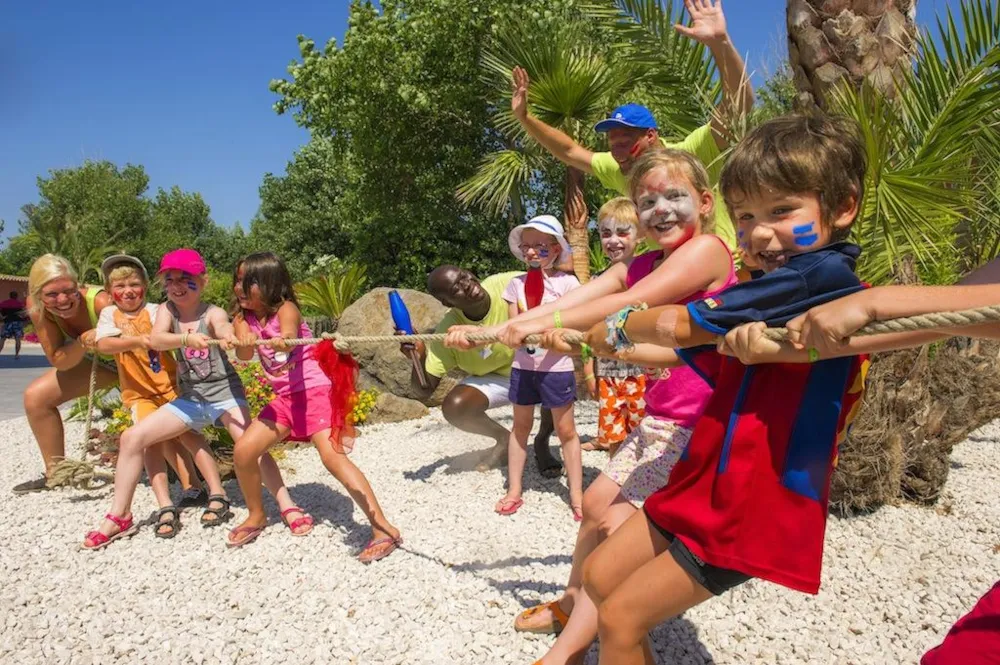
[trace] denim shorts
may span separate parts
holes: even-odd
[[[162,408],[167,410],[179,418],[192,430],[199,431],[205,427],[214,425],[222,415],[234,408],[238,407],[247,408],[247,402],[231,398],[217,402],[209,402],[195,398],[181,397],[166,404]]]

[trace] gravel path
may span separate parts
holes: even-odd
[[[437,410],[420,421],[367,428],[354,455],[405,538],[404,550],[367,567],[354,558],[369,536],[366,520],[309,449],[295,450],[282,462],[294,498],[317,518],[318,526],[308,538],[292,538],[278,520],[273,502],[267,504],[272,523],[256,543],[241,550],[226,551],[223,530],[202,530],[193,510],[184,515],[185,527],[174,540],[156,540],[150,528],[97,554],[76,549],[85,532],[96,525],[109,504],[107,491],[89,493],[67,490],[16,497],[5,489],[38,473],[39,458],[24,418],[5,421],[0,434],[5,462],[0,469],[0,634],[0,663],[501,663],[530,664],[544,653],[552,638],[516,634],[510,625],[518,610],[555,595],[567,578],[576,526],[567,507],[565,482],[543,480],[529,467],[524,507],[512,518],[497,517],[491,509],[502,490],[501,472],[472,472],[473,450],[484,445],[447,426]],[[657,629],[653,637],[663,663],[914,663],[1000,575],[1000,424],[994,422],[956,448],[946,496],[937,508],[889,507],[865,517],[829,522],[822,594],[813,598],[754,581]],[[137,494],[136,514],[144,518],[155,509],[151,493],[143,486]],[[595,409],[592,403],[579,408],[580,432],[594,433]],[[583,453],[589,481],[600,469],[602,453]],[[228,484],[239,518],[244,514],[234,480]],[[79,440],[81,424],[67,426],[69,441]]]

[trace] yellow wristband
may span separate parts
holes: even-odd
[[[187,332],[182,332],[181,334],[181,338],[180,343],[182,347],[185,347],[187,342],[188,334]]]
[[[563,327],[562,325],[561,314],[559,310],[556,310],[553,315],[554,325],[555,328],[559,329]]]
[[[584,376],[586,380],[596,380],[596,378],[594,374],[588,374]]]

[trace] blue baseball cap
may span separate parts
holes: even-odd
[[[637,104],[626,104],[615,109],[608,118],[597,123],[593,129],[597,132],[606,132],[614,128],[626,128],[659,129],[656,121],[651,111],[644,106]]]

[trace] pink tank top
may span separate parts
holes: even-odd
[[[313,346],[309,345],[292,347],[290,352],[280,352],[268,346],[257,346],[262,367],[276,395],[285,396],[308,389],[331,386],[331,382],[313,356]],[[277,315],[273,316],[262,326],[256,316],[251,312],[244,310],[244,317],[251,331],[261,339],[281,338],[280,325]],[[305,322],[300,322],[298,338],[313,337],[311,330]]]
[[[686,364],[680,367],[648,370],[657,374],[648,374],[645,395],[646,415],[661,420],[671,420],[686,428],[692,428],[702,413],[712,393],[712,387]],[[663,255],[662,249],[637,256],[629,266],[626,281],[629,288],[652,272],[656,263]],[[716,295],[739,282],[731,262],[729,274],[722,288],[709,291],[697,291],[675,303],[681,305]],[[729,249],[725,242],[715,236],[716,237],[729,254]]]

